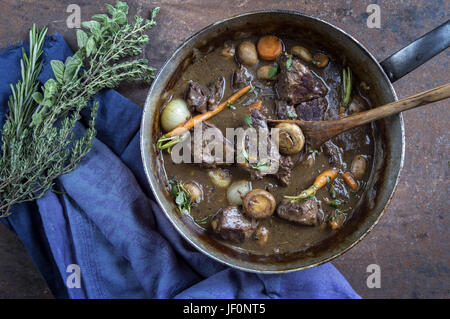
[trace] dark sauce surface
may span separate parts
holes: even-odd
[[[332,215],[337,208],[326,203],[332,200],[330,193],[331,186],[341,190],[343,195],[339,199],[345,202],[338,209],[344,213],[346,220],[351,219],[353,210],[360,204],[360,199],[364,197],[364,185],[370,176],[374,153],[373,132],[370,124],[344,133],[333,139],[334,143],[343,149],[343,160],[340,164],[340,174],[348,170],[355,155],[362,155],[368,163],[364,178],[359,181],[361,188],[358,192],[351,191],[344,181],[341,174],[332,182],[317,192],[316,198],[320,205],[321,212],[324,216],[325,222],[318,226],[302,226],[288,222],[274,215],[264,220],[260,220],[259,225],[264,226],[271,232],[266,246],[259,246],[255,240],[249,239],[240,244],[226,242],[218,238],[222,242],[237,249],[258,254],[269,255],[275,253],[288,253],[307,249],[330,237],[339,230],[332,230],[326,222],[328,216]],[[235,92],[231,86],[233,73],[239,66],[237,59],[225,59],[220,55],[222,46],[205,52],[197,52],[196,57],[185,69],[183,73],[172,89],[162,99],[167,102],[175,98],[184,98],[189,81],[194,80],[205,87],[219,77],[225,77],[225,87],[224,100]],[[204,200],[191,208],[191,215],[195,221],[201,220],[216,213],[219,209],[228,206],[226,190],[214,186],[208,174],[208,169],[197,164],[174,164],[168,152],[161,153],[167,179],[174,177],[180,181],[187,182],[194,181],[203,186]],[[274,177],[265,177],[261,180],[252,180],[252,188],[268,189],[275,197],[278,204],[285,195],[295,195],[309,187],[320,172],[331,168],[326,154],[321,149],[311,153],[304,151],[291,157],[297,163],[292,172],[292,183],[286,187],[281,186]],[[263,65],[274,63],[260,60],[256,65],[247,69],[254,75],[253,85],[260,88],[258,97],[250,92],[236,103],[236,110],[226,109],[208,121],[221,129],[224,134],[226,128],[235,128],[243,126],[244,117],[248,112],[247,106],[254,102],[257,98],[262,100],[262,113],[269,118],[276,119],[274,100],[278,97],[272,81],[257,80],[256,70]],[[321,79],[328,89],[326,97],[328,104],[324,120],[337,118],[341,95],[341,73],[343,66],[339,64],[337,59],[323,51],[330,59],[328,66],[323,69],[305,63],[315,75]],[[232,181],[250,180],[250,174],[234,165],[225,168],[231,172]],[[293,45],[302,45],[308,48],[312,54],[320,52],[301,43],[282,38],[285,49],[288,53]],[[353,96],[359,95],[370,106],[368,99],[360,92],[357,79],[355,78]],[[225,44],[237,46],[244,40],[230,40]],[[257,37],[245,39],[257,43]],[[306,159],[314,156],[313,164]],[[208,229],[209,224],[198,225]]]

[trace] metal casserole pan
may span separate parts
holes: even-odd
[[[403,165],[405,140],[402,116],[398,115],[377,122],[374,128],[376,139],[376,147],[374,165],[368,184],[367,196],[361,203],[354,215],[336,235],[316,246],[304,251],[286,254],[277,254],[269,256],[254,255],[235,249],[216,240],[186,218],[179,214],[173,200],[161,180],[164,176],[162,164],[154,143],[159,135],[159,120],[160,96],[176,82],[186,65],[192,58],[193,49],[215,44],[218,39],[234,35],[238,32],[247,32],[257,35],[271,33],[305,42],[345,60],[361,80],[370,85],[370,98],[374,107],[398,100],[392,83],[449,46],[450,26],[448,22],[439,27],[380,63],[355,39],[342,30],[322,20],[292,11],[269,10],[244,14],[220,21],[205,28],[185,41],[171,56],[159,71],[148,93],[141,125],[141,154],[146,174],[157,201],[166,215],[180,234],[195,247],[210,257],[228,265],[242,270],[265,273],[279,273],[299,270],[319,265],[341,255],[362,240],[379,221],[394,192]]]

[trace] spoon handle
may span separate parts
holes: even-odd
[[[437,87],[391,103],[362,112],[340,119],[334,121],[338,121],[342,123],[342,129],[348,130],[349,129],[364,124],[408,110],[420,106],[445,99],[450,97],[450,83]]]

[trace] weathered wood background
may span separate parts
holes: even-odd
[[[406,153],[404,169],[396,192],[386,214],[367,238],[343,256],[333,262],[362,297],[387,297],[394,298],[417,297],[448,298],[450,273],[450,202],[448,193],[450,184],[449,100],[404,113],[406,133]],[[294,10],[321,18],[349,32],[367,47],[380,61],[448,19],[450,2],[443,0],[432,0],[391,1],[383,0],[348,1],[337,0],[315,1],[311,0],[281,1],[249,0],[240,1],[224,0],[204,0],[188,1],[165,0],[159,1],[147,0],[133,1],[129,0],[130,12],[145,15],[155,6],[161,7],[157,25],[150,33],[151,41],[144,53],[154,67],[160,67],[164,61],[181,42],[195,32],[220,19],[244,12],[271,8]],[[75,46],[75,31],[66,27],[67,7],[71,3],[80,5],[82,20],[87,20],[93,14],[105,11],[101,1],[79,0],[54,1],[50,0],[2,0],[0,12],[0,48],[26,38],[29,27],[36,22],[39,26],[48,25],[51,32],[62,33],[71,46]],[[50,295],[17,240],[2,227],[0,231],[0,297],[49,297]],[[449,82],[449,49],[394,84],[400,98]],[[373,1],[381,7],[381,29],[369,29],[366,24],[367,17],[366,8]],[[366,267],[371,264],[378,264],[381,268],[381,289],[369,289],[366,285]],[[142,107],[148,87],[124,87],[119,90]]]

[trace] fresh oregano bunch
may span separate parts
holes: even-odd
[[[155,18],[160,8],[153,9],[149,20],[136,16],[130,24],[127,19],[128,5],[118,0],[115,6],[106,4],[108,14],[98,14],[93,16],[91,21],[81,23],[86,30],[77,29],[77,42],[79,49],[74,55],[67,58],[65,62],[55,60],[50,61],[55,79],[50,79],[38,90],[36,79],[42,65],[38,60],[41,53],[45,30],[38,32],[34,26],[30,33],[30,57],[23,53],[22,64],[22,80],[16,84],[9,102],[10,112],[3,127],[2,138],[3,143],[0,161],[0,217],[9,216],[12,205],[41,197],[52,187],[55,179],[59,176],[73,170],[84,156],[90,151],[95,133],[95,119],[97,114],[98,104],[94,103],[91,110],[91,121],[82,136],[75,136],[74,129],[81,117],[80,112],[87,107],[93,95],[105,88],[114,88],[123,81],[141,81],[150,83],[154,77],[155,69],[149,66],[146,59],[129,59],[143,52],[142,48],[150,39],[143,33],[156,24]],[[28,100],[28,112],[23,114],[23,102]],[[22,119],[18,127],[16,117]],[[13,105],[18,106],[14,108],[15,113],[11,111]],[[32,88],[26,91],[21,87]]]

